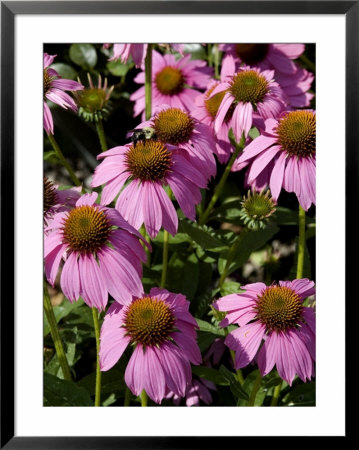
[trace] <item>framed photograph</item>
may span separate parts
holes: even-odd
[[[230,439],[253,437],[348,437],[346,418],[346,300],[357,244],[350,206],[358,204],[358,46],[359,6],[357,1],[196,1],[161,1],[1,2],[1,448],[73,449],[78,448],[197,448]]]

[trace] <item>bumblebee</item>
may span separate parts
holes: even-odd
[[[132,132],[131,140],[132,140],[134,148],[136,147],[137,142],[141,141],[143,142],[150,139],[154,140],[158,139],[154,128],[149,127],[145,127],[141,129],[137,129],[129,130],[129,132]]]

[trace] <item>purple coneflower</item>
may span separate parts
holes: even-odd
[[[201,378],[193,378],[186,390],[185,396],[185,402],[187,407],[195,406],[199,406],[201,401],[202,402],[207,405],[211,404],[213,400],[210,390],[216,391],[216,387],[215,384],[208,380]],[[173,399],[173,403],[177,406],[181,404],[181,397],[171,392],[166,396],[166,399]]]
[[[191,112],[195,105],[195,98],[200,93],[196,88],[205,89],[210,81],[210,76],[212,69],[206,66],[206,62],[201,60],[191,60],[191,55],[189,54],[177,60],[174,55],[170,54],[162,55],[156,51],[153,51],[152,82],[152,106],[153,110],[158,106],[165,104],[177,108],[181,108]],[[134,117],[142,113],[142,117],[144,120],[145,102],[145,87],[143,86],[131,95],[130,99],[135,101],[134,110]],[[143,71],[137,75],[134,81],[140,84],[145,84],[145,72]]]
[[[298,58],[305,51],[305,44],[257,44],[247,43],[245,44],[222,44],[218,47],[227,54],[232,56],[237,64],[238,63],[253,67],[257,67],[262,70],[273,69],[277,72],[285,74],[292,75],[295,73],[297,68],[293,60]]]
[[[314,282],[307,279],[299,279],[291,281],[280,281],[278,285],[267,286],[263,283],[253,283],[241,287],[246,291],[238,294],[232,294],[221,298],[214,303],[214,307],[220,311],[226,311],[227,315],[220,324],[223,328],[234,323],[240,326],[228,335],[225,341],[226,345],[235,352],[235,369],[242,368],[252,362],[256,355],[259,369],[263,376],[269,373],[276,364],[278,375],[290,385],[297,373],[302,381],[310,380],[314,372],[315,350],[315,314],[313,308],[303,306],[303,299],[315,293]]]
[[[159,288],[152,288],[148,295],[143,293],[133,298],[132,302],[125,306],[115,303],[110,307],[106,315],[102,326],[100,340],[100,366],[102,371],[106,371],[112,368],[121,357],[126,348],[131,344],[135,347],[125,372],[125,381],[132,393],[138,396],[144,389],[153,402],[160,403],[168,391],[172,391],[176,395],[183,397],[192,378],[190,363],[197,365],[201,363],[201,355],[196,340],[196,333],[197,323],[188,310],[189,303],[184,295],[169,292]]]
[[[182,108],[176,108],[165,105],[161,105],[155,109],[155,114],[153,118],[148,121],[142,123],[136,127],[140,129],[146,127],[150,127],[154,129],[157,139],[164,143],[172,145],[184,150],[188,153],[190,162],[195,167],[208,179],[216,175],[216,162],[214,156],[216,152],[214,136],[209,126],[199,121]]]
[[[257,67],[261,70],[275,70],[274,78],[285,94],[288,108],[308,107],[310,104],[310,100],[314,97],[313,93],[308,92],[314,79],[314,75],[298,65],[294,60],[300,57],[305,49],[305,44],[221,44],[220,49],[233,57],[237,67],[243,64],[253,67]]]
[[[308,110],[297,110],[283,113],[277,120],[269,119],[265,122],[265,132],[254,140],[246,147],[241,155],[234,164],[232,170],[239,170],[248,164],[251,164],[247,176],[248,184],[259,190],[269,184],[272,196],[276,201],[283,186],[287,192],[294,192],[302,208],[307,211],[311,205],[316,203],[316,115],[314,111]]]
[[[130,302],[133,295],[141,294],[141,262],[146,260],[145,252],[138,240],[143,238],[132,226],[128,224],[116,210],[100,206],[95,204],[97,193],[81,195],[73,210],[55,214],[49,225],[50,233],[44,237],[45,274],[49,282],[53,287],[61,259],[65,260],[61,275],[61,288],[65,296],[72,302],[82,297],[88,306],[95,307],[100,311],[106,308],[109,292],[114,299],[123,304]]]
[[[146,140],[135,145],[129,144],[125,146],[116,147],[98,155],[97,159],[105,160],[96,168],[91,185],[94,187],[106,184],[102,192],[101,203],[105,205],[111,203],[120,192],[115,207],[131,225],[137,229],[144,223],[149,236],[154,239],[161,227],[167,230],[170,234],[175,235],[178,227],[178,220],[177,213],[165,188],[169,186],[185,215],[192,220],[195,220],[195,205],[201,201],[201,195],[200,188],[207,187],[207,181],[204,175],[191,164],[186,153],[182,150],[164,143],[158,140]],[[121,191],[126,181],[130,181],[125,188]]]
[[[73,91],[80,90],[84,88],[81,84],[75,81],[67,79],[62,79],[56,71],[49,67],[53,62],[57,55],[49,55],[44,53],[43,85],[44,99],[44,127],[47,134],[54,134],[54,126],[51,112],[46,100],[47,99],[65,109],[69,108],[76,112],[77,112],[77,106],[75,102],[65,91]]]
[[[237,142],[241,141],[242,133],[246,137],[253,124],[254,117],[260,117],[263,119],[272,118],[276,118],[285,107],[285,97],[283,92],[279,86],[274,80],[274,70],[269,70],[261,71],[257,68],[251,68],[247,66],[240,68],[238,72],[231,76],[226,77],[226,81],[220,83],[212,92],[210,98],[220,93],[224,94],[215,119],[215,131],[217,135],[226,119],[229,112],[232,116],[228,125],[232,129]],[[228,57],[228,66],[229,72],[235,73],[233,59]],[[229,110],[233,107],[233,112]]]

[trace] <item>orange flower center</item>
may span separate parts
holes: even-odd
[[[316,150],[316,115],[311,111],[300,110],[287,113],[280,121],[276,130],[278,137],[278,142],[285,151],[290,155],[295,155],[298,157],[308,157],[314,155]]]
[[[145,346],[150,346],[159,345],[169,339],[171,333],[174,329],[175,317],[170,307],[162,300],[150,297],[144,297],[133,301],[129,306],[125,314],[124,326],[133,343],[140,343]]]
[[[257,299],[257,305],[256,307],[258,318],[266,327],[269,330],[284,331],[291,328],[294,328],[302,317],[303,306],[299,296],[297,293],[288,287],[282,286],[269,286],[264,291]]]
[[[107,241],[111,228],[111,226],[104,212],[100,210],[95,206],[90,206],[84,205],[71,210],[65,220],[63,230],[63,237],[64,243],[68,244],[71,250],[83,253],[93,253],[103,246]]]
[[[185,81],[184,77],[182,73],[179,69],[169,66],[162,68],[162,70],[156,74],[155,79],[155,83],[157,88],[162,94],[166,95],[170,95],[170,96],[178,94],[182,91]]]

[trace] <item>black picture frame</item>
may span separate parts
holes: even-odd
[[[14,317],[14,143],[14,58],[15,16],[21,14],[201,14],[258,14],[332,14],[345,15],[346,27],[346,254],[346,297],[349,298],[350,282],[354,274],[353,259],[358,249],[358,239],[356,235],[356,222],[349,215],[353,205],[358,205],[359,184],[358,179],[359,143],[358,123],[359,93],[358,85],[359,75],[359,1],[198,1],[72,1],[7,1],[1,2],[1,212],[1,338],[1,398],[1,433],[0,448],[11,449],[75,449],[86,448],[90,449],[141,448],[155,449],[164,448],[196,448],[220,445],[223,437],[63,437],[27,437],[14,435],[14,322],[8,318]],[[346,332],[347,343],[349,326],[347,321]],[[349,437],[348,422],[346,437]],[[283,442],[291,438],[282,437]]]

